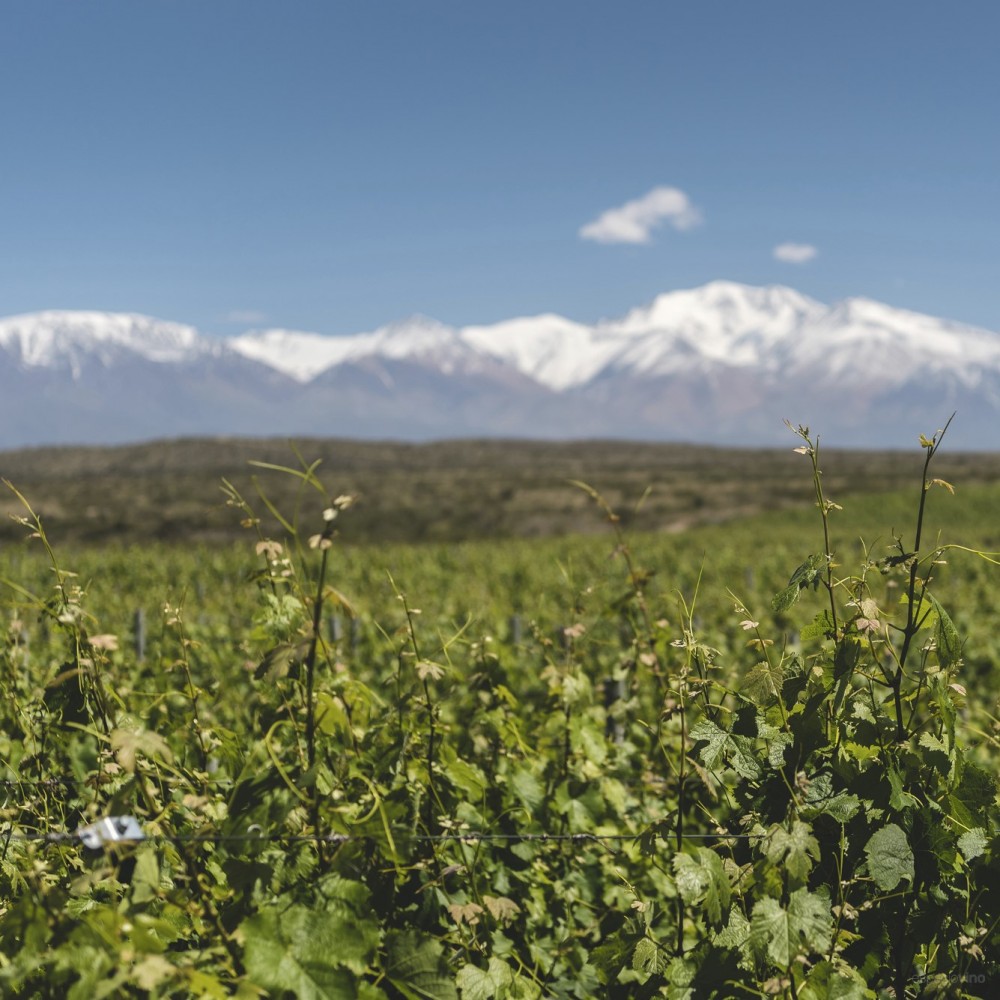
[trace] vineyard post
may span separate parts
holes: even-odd
[[[343,640],[343,623],[339,614],[334,613],[328,616],[328,633],[332,644],[337,645]]]
[[[139,663],[144,661],[146,653],[146,629],[145,614],[143,608],[137,608],[134,614],[134,645],[136,658]]]
[[[622,677],[609,677],[603,682],[604,702],[606,714],[606,731],[608,738],[618,745],[624,741],[624,730],[620,720],[613,715],[615,704],[625,699],[625,683]]]
[[[509,643],[513,646],[517,646],[521,644],[522,638],[522,620],[519,615],[515,614],[509,618]]]

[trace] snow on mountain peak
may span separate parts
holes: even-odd
[[[606,321],[602,326],[630,340],[612,364],[617,371],[629,370],[649,376],[672,374],[718,364],[743,367],[760,366],[772,369],[782,364],[791,350],[802,327],[824,313],[826,307],[784,286],[754,287],[727,281],[716,281],[704,286],[662,294],[646,306],[633,309],[618,321]]]
[[[786,328],[825,307],[793,290],[782,286],[754,287],[726,281],[716,281],[700,287],[661,294],[648,305],[631,310],[620,320],[608,324],[623,334],[634,335],[647,333],[653,330],[683,333],[688,331],[714,335],[728,340],[749,332],[775,332],[777,327]]]
[[[330,336],[317,333],[276,329],[249,332],[226,341],[229,347],[245,357],[267,365],[303,383],[309,382],[323,372],[339,364],[355,362],[368,357],[377,356],[399,360],[415,358],[434,359],[444,362],[462,348],[454,329],[428,317],[416,315],[381,327],[372,332]]]
[[[367,335],[349,336],[326,336],[317,333],[274,329],[254,331],[228,339],[227,346],[237,353],[253,361],[264,364],[302,383],[307,383],[323,371],[348,359],[360,339]]]
[[[618,347],[616,338],[602,334],[592,328],[550,313],[531,317],[522,317],[483,326],[466,326],[460,334],[464,342],[476,350],[514,367],[521,373],[556,391],[561,391],[589,380],[605,365]]]
[[[986,330],[894,307],[867,298],[849,298],[834,305],[809,329],[799,345],[791,371],[795,373],[811,368],[823,370],[832,379],[855,371],[861,378],[888,384],[899,384],[923,371],[949,371],[965,384],[977,384],[983,368],[1000,368],[1000,335]]]
[[[371,335],[378,347],[390,357],[401,358],[421,355],[453,347],[458,343],[455,329],[429,317],[418,314],[396,321],[379,328]]]
[[[52,310],[0,319],[0,346],[14,354],[20,364],[30,367],[51,367],[68,362],[76,375],[81,359],[86,355],[95,355],[104,364],[112,363],[124,350],[156,362],[180,362],[197,353],[203,342],[193,327],[136,314]]]
[[[921,372],[949,371],[969,385],[988,367],[1000,368],[1000,335],[856,297],[828,307],[784,286],[754,287],[720,279],[700,287],[665,293],[618,319],[587,326],[552,313],[456,328],[417,314],[364,333],[332,336],[284,329],[252,331],[224,341],[202,338],[192,327],[134,314],[52,311],[0,319],[0,351],[25,368],[63,367],[78,377],[87,362],[109,366],[130,355],[168,364],[231,351],[305,384],[337,365],[375,361],[415,363],[451,375],[508,370],[557,393],[586,386],[598,377],[623,376],[650,378],[726,369],[823,380],[850,376],[899,384]]]

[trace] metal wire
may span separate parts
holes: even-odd
[[[374,837],[357,834],[311,834],[271,833],[261,830],[249,830],[243,833],[217,834],[147,834],[132,815],[104,818],[74,831],[17,832],[11,828],[0,834],[0,838],[9,843],[15,841],[64,844],[77,842],[94,849],[114,843],[202,843],[213,844],[236,843],[317,843],[342,844],[354,842],[370,842]],[[401,840],[424,843],[598,843],[639,841],[645,834],[618,834],[527,832],[504,833],[484,831],[470,831],[435,834],[407,834],[402,831],[395,831]],[[764,839],[768,834],[740,834],[723,832],[681,834],[681,839],[717,841],[737,840],[746,841]],[[655,837],[667,841],[676,839],[675,832]]]

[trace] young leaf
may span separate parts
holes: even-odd
[[[794,738],[792,734],[786,731],[776,733],[768,742],[768,762],[772,768],[779,769],[785,765],[785,750],[790,746],[794,745]]]
[[[779,613],[785,611],[794,603],[798,596],[799,590],[798,585],[789,585],[773,597],[771,604],[772,610]]]
[[[730,765],[740,776],[749,780],[757,780],[761,774],[761,766],[757,758],[757,748],[755,738],[750,736],[738,735],[730,737],[728,749]]]
[[[976,822],[967,825],[983,825],[994,802],[997,789],[997,780],[994,774],[977,765],[966,760],[963,765],[961,777],[958,786],[949,798],[963,807],[968,817],[975,817]]]
[[[821,570],[826,560],[824,555],[813,555],[797,567],[790,578],[788,585],[772,599],[772,609],[777,612],[784,611],[794,603],[801,590],[809,586],[817,587],[819,583]]]
[[[962,645],[958,632],[951,618],[937,599],[932,594],[927,594],[927,598],[937,614],[937,620],[935,636],[939,659],[942,666],[946,668],[953,665],[961,659]]]
[[[841,825],[847,825],[861,807],[860,801],[856,795],[845,792],[840,792],[814,801],[810,801],[810,808],[803,811],[803,815],[813,818],[819,815],[827,815]]]
[[[487,894],[482,897],[487,909],[496,921],[502,924],[512,922],[520,912],[520,907],[511,899],[505,896],[495,897]]]
[[[978,827],[963,833],[958,840],[959,849],[967,862],[984,854],[988,843],[985,829]]]
[[[472,902],[464,904],[456,903],[450,904],[447,908],[449,913],[457,924],[467,923],[470,926],[474,926],[479,923],[482,914],[484,910],[478,903]]]
[[[829,898],[823,894],[811,893],[803,887],[790,894],[788,908],[790,931],[797,936],[802,945],[814,952],[826,952],[833,929]]]

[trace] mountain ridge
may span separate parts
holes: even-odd
[[[955,423],[963,447],[1000,451],[1000,333],[858,297],[826,305],[783,285],[757,287],[719,280],[696,288],[664,293],[620,316],[588,325],[551,313],[459,328],[419,315],[356,334],[334,336],[276,328],[213,339],[190,326],[131,313],[50,310],[0,319],[0,447],[58,443],[109,443],[186,434],[328,433],[416,440],[474,435],[555,438],[604,437],[751,445],[781,443],[785,416],[835,434],[846,447],[901,447],[958,408],[975,416],[972,424]]]

